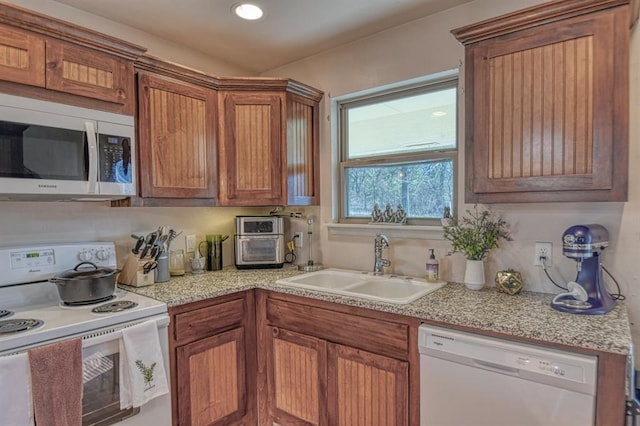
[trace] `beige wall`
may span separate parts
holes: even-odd
[[[264,75],[286,75],[325,90],[321,126],[321,164],[322,176],[321,221],[326,224],[333,220],[332,170],[335,151],[329,119],[332,98],[374,87],[456,68],[463,57],[463,48],[450,34],[450,29],[538,3],[533,0],[478,0],[430,17],[423,18],[319,55],[270,71]],[[575,278],[575,263],[562,256],[560,242],[561,233],[568,227],[575,224],[601,223],[609,230],[611,243],[603,260],[621,284],[631,318],[635,337],[640,337],[640,329],[634,325],[640,317],[639,272],[634,269],[640,260],[640,174],[637,167],[631,167],[629,201],[625,203],[569,203],[492,205],[492,209],[501,212],[511,225],[514,240],[492,253],[487,266],[487,279],[492,280],[497,270],[511,267],[523,272],[527,290],[556,292],[539,268],[532,266],[535,241],[550,241],[554,243],[552,275],[563,282]],[[459,281],[463,278],[464,261],[461,255],[445,256],[449,246],[445,240],[391,238],[390,256],[395,272],[412,275],[423,275],[429,247],[435,249],[441,261],[442,276],[448,280]],[[324,263],[331,266],[370,269],[373,262],[373,235],[360,237],[330,235],[325,227],[322,231],[320,252]],[[637,118],[640,113],[640,87],[636,76],[640,74],[640,35],[636,29],[632,41],[630,159],[631,165],[638,164],[640,131]],[[464,120],[464,111],[460,108],[460,122]],[[461,125],[459,140],[463,140],[463,129]],[[461,203],[460,210],[472,207]],[[465,159],[460,154],[461,168]]]

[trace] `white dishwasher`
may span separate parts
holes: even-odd
[[[585,426],[594,424],[597,368],[597,357],[584,355],[477,335],[434,326],[423,325],[419,327],[421,426],[553,426]]]

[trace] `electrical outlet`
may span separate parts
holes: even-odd
[[[553,243],[549,242],[536,242],[535,245],[534,256],[535,254],[534,263],[535,266],[543,266],[543,265],[540,259],[541,257],[545,257],[545,263],[546,267],[550,267],[552,264],[552,258],[553,252],[552,254]]]
[[[299,231],[294,233],[294,239],[296,247],[302,248],[304,246],[303,241],[303,232]]]
[[[187,253],[190,253],[195,252],[196,246],[196,236],[194,235],[188,235],[186,236],[185,237],[185,248]]]

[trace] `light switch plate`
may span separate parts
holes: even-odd
[[[187,235],[185,238],[185,244],[186,252],[189,253],[195,252],[196,246],[196,239],[195,235]]]

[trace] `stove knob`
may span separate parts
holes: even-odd
[[[101,249],[97,251],[96,254],[97,259],[101,260],[102,261],[107,260],[109,259],[111,254],[109,250]]]
[[[89,251],[83,251],[78,254],[78,258],[82,261],[84,262],[92,260],[93,256],[93,254]]]

